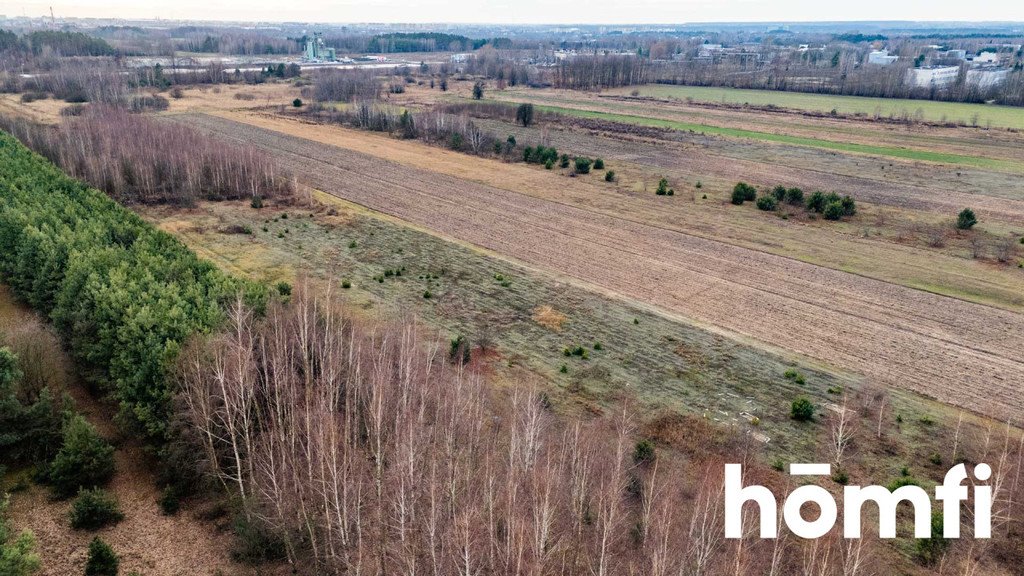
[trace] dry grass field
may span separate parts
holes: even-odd
[[[270,82],[257,85],[225,85],[208,87],[204,86],[183,89],[181,98],[169,97],[168,113],[260,108],[273,105],[289,105],[293,99],[300,97],[300,89],[289,83],[283,82]]]
[[[59,122],[61,110],[70,105],[60,100],[49,98],[26,103],[21,101],[19,94],[0,94],[0,113],[24,117],[39,122],[50,124]]]
[[[1022,151],[1016,145],[1022,138],[1019,130],[940,127],[856,118],[832,118],[780,110],[742,109],[697,103],[570,91],[517,89],[493,92],[493,99],[514,102],[529,101],[547,109],[593,118],[618,119],[652,127],[664,127],[695,132],[855,153],[995,168],[1019,174],[1023,169],[1012,161],[1022,159]]]
[[[612,93],[624,95],[636,92],[641,96],[692,101],[715,104],[720,103],[736,105],[772,106],[796,110],[829,113],[834,110],[838,113],[885,119],[908,117],[918,117],[929,122],[951,122],[972,125],[1024,129],[1024,116],[1018,108],[1007,106],[909,99],[864,97],[765,90],[740,89],[720,87],[658,85],[650,85],[637,88],[632,87],[615,89]]]
[[[300,96],[300,89],[289,83],[283,82],[269,82],[264,84],[254,85],[199,86],[181,89],[181,98],[176,98],[166,91],[158,95],[167,99],[169,104],[168,113],[255,109],[275,105],[290,105],[291,101]],[[61,110],[73,105],[58,99],[49,98],[22,103],[20,94],[0,94],[0,113],[25,117],[40,122],[51,124],[59,122],[61,117]]]
[[[959,406],[1000,416],[1024,414],[1024,363],[1017,352],[1024,343],[1024,318],[1018,313],[933,294],[704,237],[630,216],[628,206],[619,215],[590,207],[590,202],[544,197],[519,190],[519,179],[508,179],[505,187],[479,183],[467,177],[386,158],[397,144],[339,128],[290,124],[302,137],[287,135],[288,130],[254,115],[245,122],[197,114],[177,119],[235,138],[253,142],[275,152],[307,184],[356,203],[537,268],[557,273],[589,286],[647,304],[711,330],[799,354],[866,376],[868,381],[913,390]],[[538,171],[550,180],[552,191],[573,188],[580,180]],[[421,155],[440,165],[460,160],[423,147]],[[634,201],[668,210],[670,200],[647,194]],[[503,163],[464,156],[480,170],[499,170]],[[316,139],[350,143],[325,148]],[[1011,305],[1016,292],[1009,283],[1004,289]]]
[[[843,390],[851,390],[858,402],[877,402],[878,387],[853,374],[840,372],[808,357],[781,350],[767,351],[762,343],[740,341],[700,327],[660,309],[602,291],[571,278],[525,266],[477,246],[438,237],[437,233],[314,190],[311,203],[255,209],[242,202],[205,203],[189,210],[161,207],[144,208],[141,214],[161,228],[173,233],[204,257],[233,273],[271,282],[293,281],[300,276],[340,292],[352,310],[372,318],[414,314],[439,331],[443,339],[464,333],[475,346],[481,346],[493,382],[533,382],[552,400],[556,411],[572,414],[600,414],[627,395],[641,401],[652,418],[668,413],[693,414],[759,440],[769,460],[797,461],[818,455],[825,428],[807,426],[789,419],[789,402],[803,394],[822,406],[836,405]],[[865,457],[853,467],[854,476],[879,480],[895,477],[902,465],[926,465],[931,454],[944,453],[957,420],[956,410],[907,391],[893,389],[886,398],[886,427],[898,416],[902,421],[891,445],[860,447]],[[585,347],[588,357],[565,356],[565,348]],[[991,422],[967,417],[972,429],[983,430]],[[789,370],[803,375],[800,380],[784,377]],[[386,275],[387,270],[402,270],[401,275]],[[250,234],[236,232],[248,227]]]
[[[609,161],[619,176],[618,185],[603,183],[600,173],[574,179],[572,186],[562,186],[563,181],[536,167],[498,162],[483,162],[463,154],[435,149],[425,155],[423,145],[356,131],[319,128],[274,117],[233,114],[231,119],[266,126],[285,133],[356,151],[362,151],[403,164],[571,205],[585,204],[588,209],[796,259],[912,287],[1019,311],[1024,310],[1024,295],[1019,288],[1021,272],[967,259],[968,243],[952,234],[944,251],[909,244],[936,225],[949,228],[950,216],[889,205],[862,204],[862,215],[854,222],[833,224],[811,221],[792,212],[784,221],[749,208],[739,209],[727,203],[729,188],[742,177],[745,166],[754,174],[766,168],[752,163],[739,165],[734,161],[704,160],[665,144],[643,143],[644,156],[637,157],[637,143],[615,143],[611,137],[580,135],[572,132],[511,129],[523,141],[542,138],[562,150],[586,150]],[[667,176],[679,192],[679,197],[657,201],[652,196],[658,177]],[[812,190],[816,182],[792,173],[785,181]],[[997,234],[1008,234],[1003,228],[1016,228],[1011,224],[989,222]],[[863,201],[859,189],[839,188]],[[486,125],[495,130],[506,127]],[[693,186],[701,180],[700,190]]]
[[[823,118],[782,111],[770,113],[675,100],[548,90],[490,91],[488,97],[610,115],[611,119],[567,115],[526,129],[497,119],[476,120],[492,132],[514,134],[522,142],[543,142],[565,151],[604,158],[618,176],[616,184],[603,182],[600,173],[569,179],[563,171],[483,159],[371,133],[308,123],[272,112],[299,94],[290,84],[266,85],[186,90],[163,116],[268,148],[298,174],[301,182],[430,232],[560,276],[585,287],[619,297],[758,346],[803,356],[880,383],[906,388],[972,409],[1006,415],[1024,412],[1024,399],[1018,391],[1024,372],[1019,354],[1024,274],[1013,264],[998,264],[989,253],[1024,234],[1024,191],[1019,177],[1004,168],[1021,158],[1020,136],[1010,131],[904,125],[847,118]],[[773,215],[727,204],[728,190],[739,179],[763,186],[779,184],[851,194],[859,201],[859,214],[849,222],[827,223],[788,207]],[[740,136],[630,124],[615,115],[633,115],[755,133],[818,138],[979,158],[994,165],[945,164]],[[386,96],[394,104],[420,109],[467,98],[470,82],[454,82],[448,94],[413,85],[403,94]],[[955,233],[949,223],[962,206],[973,207],[982,223],[969,235]],[[674,198],[657,198],[650,192],[663,176],[679,191]],[[46,105],[3,102],[28,114],[46,114]]]

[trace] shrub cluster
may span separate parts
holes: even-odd
[[[366,130],[392,133],[404,138],[419,138],[428,143],[439,144],[453,150],[481,156],[496,156],[511,160],[515,158],[513,152],[518,149],[516,138],[511,135],[503,139],[483,130],[469,118],[469,114],[485,117],[496,116],[505,118],[504,114],[513,109],[503,104],[484,102],[475,102],[448,106],[441,109],[414,115],[406,109],[398,112],[395,108],[370,101],[362,101],[347,109],[340,111],[327,109],[319,105],[308,106],[307,113],[328,121],[350,125]],[[522,147],[522,159],[528,163],[542,165],[547,169],[553,169],[556,165],[564,169],[573,165],[575,174],[588,174],[592,168],[601,169],[605,166],[603,159],[594,160],[584,157],[571,158],[567,153],[559,154],[555,147],[538,145]],[[606,174],[606,181],[614,181],[614,172],[610,177]],[[523,117],[516,120],[522,124]]]
[[[732,204],[737,205],[741,205],[746,201],[754,201],[756,198],[756,188],[744,182],[739,182],[734,187],[731,197]]]
[[[116,499],[106,491],[98,488],[80,491],[72,506],[70,514],[70,524],[73,529],[82,530],[94,530],[122,521],[124,516]]]
[[[771,195],[777,203],[786,203],[799,206],[803,204],[804,200],[804,195],[802,189],[794,187],[789,188],[779,185],[772,189]]]
[[[778,206],[778,202],[774,196],[759,196],[756,201],[756,205],[759,210],[766,211],[775,211]]]
[[[324,69],[314,74],[314,86],[311,92],[304,90],[304,97],[310,97],[320,102],[350,102],[376,100],[380,94],[380,86],[374,70],[336,70]]]
[[[633,459],[636,464],[652,464],[656,459],[656,451],[653,442],[647,439],[643,439],[636,443],[633,454]]]
[[[841,197],[834,192],[825,193],[817,190],[805,199],[803,191],[799,188],[789,188],[779,185],[758,196],[755,187],[744,182],[739,182],[734,187],[731,197],[731,202],[736,205],[741,205],[746,201],[756,201],[757,208],[764,211],[776,211],[779,205],[784,202],[791,205],[803,205],[809,211],[821,214],[827,220],[838,220],[856,214],[856,205],[854,199],[847,195]]]
[[[169,109],[169,103],[167,99],[159,95],[154,94],[152,95],[145,95],[133,97],[128,103],[128,108],[131,112],[138,113],[154,111],[163,111]]]
[[[973,227],[977,222],[977,217],[971,208],[964,208],[958,215],[956,223],[956,228],[960,230],[967,230]]]
[[[575,356],[585,360],[589,358],[589,351],[585,347],[581,346],[576,346],[574,347],[567,347],[563,349],[563,356],[568,357]]]
[[[64,429],[62,446],[45,474],[47,480],[58,497],[68,497],[84,489],[91,489],[106,484],[114,475],[114,448],[98,434],[94,427],[78,414],[69,420]]]
[[[814,406],[808,398],[801,396],[792,402],[791,411],[791,418],[794,420],[803,422],[813,420],[815,410]]]
[[[826,193],[817,190],[807,198],[806,205],[807,209],[814,212],[821,213],[828,220],[839,220],[846,216],[853,216],[856,212],[856,207],[854,199],[848,195],[841,197],[834,192]]]
[[[85,576],[117,576],[119,570],[120,560],[111,547],[99,537],[95,537],[90,543],[88,550],[87,560],[85,570]]]
[[[549,163],[553,163],[558,160],[559,156],[557,150],[553,147],[547,147],[539,145],[534,148],[528,146],[523,149],[523,158],[525,162],[529,163],[546,165]]]
[[[535,109],[532,104],[521,104],[517,106],[502,102],[482,100],[478,101],[468,100],[439,106],[435,110],[456,116],[468,116],[473,118],[490,119],[496,119],[515,124],[523,124],[524,119],[528,119],[530,126],[539,120],[548,119],[560,116],[556,113],[543,111]]]
[[[792,381],[801,386],[803,386],[806,382],[804,375],[794,369],[787,369],[784,374],[785,378]]]
[[[460,334],[450,341],[449,358],[453,363],[460,364],[468,364],[471,358],[471,349],[469,341],[464,336]]]
[[[23,463],[28,464],[48,462],[54,455],[60,444],[62,421],[62,404],[54,401],[49,388],[42,388],[31,400],[22,388],[24,374],[19,365],[17,356],[4,346],[0,351],[0,432],[0,462],[7,464]]]
[[[0,494],[0,573],[4,576],[30,576],[38,571],[41,566],[40,556],[35,552],[36,541],[32,532],[27,529],[15,535],[7,517],[8,497],[4,494]]]

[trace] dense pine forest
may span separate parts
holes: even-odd
[[[226,277],[211,264],[200,260],[173,237],[157,230],[100,192],[70,178],[6,134],[0,140],[0,241],[7,248],[0,256],[0,276],[20,298],[51,319],[91,381],[117,399],[125,419],[138,425],[147,437],[158,444],[166,439],[170,397],[166,378],[168,363],[173,360],[181,343],[193,332],[211,330],[222,320],[223,303],[232,300],[239,291],[246,292],[255,305],[262,297],[259,287]]]

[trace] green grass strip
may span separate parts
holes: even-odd
[[[911,160],[972,166],[1012,172],[1024,172],[1024,167],[1020,163],[1004,160],[915,149],[833,141],[813,138],[740,129],[632,115],[602,112],[550,105],[536,105],[539,110],[583,118],[591,118],[629,124],[703,133],[707,134],[774,142],[784,144],[844,152],[897,158]]]

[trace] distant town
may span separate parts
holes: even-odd
[[[77,56],[119,56],[124,65],[132,67],[160,65],[167,69],[197,69],[214,64],[242,72],[280,63],[311,67],[355,67],[446,63],[452,72],[476,73],[482,65],[493,69],[523,67],[541,71],[592,58],[642,60],[639,80],[667,84],[708,85],[873,96],[1024,104],[1023,56],[1024,24],[955,24],[899,22],[825,23],[698,24],[643,26],[550,26],[261,23],[195,23],[0,16],[0,28],[19,34],[33,34],[32,51],[61,54],[60,48],[46,43],[44,36],[47,31],[77,32],[101,39],[108,48]],[[527,75],[530,83],[542,87],[558,83],[544,74]],[[12,72],[20,65],[1,55],[2,69]],[[20,73],[31,73],[22,61]]]

